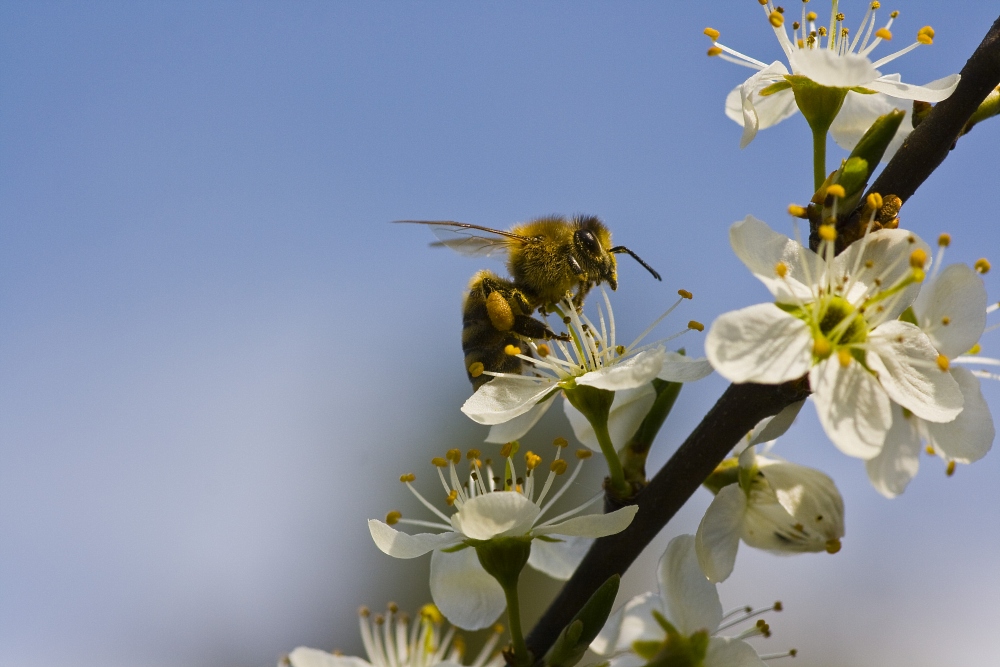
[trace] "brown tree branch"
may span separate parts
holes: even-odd
[[[528,648],[538,657],[544,655],[562,629],[602,583],[614,574],[623,574],[645,547],[659,532],[742,437],[762,419],[776,414],[786,406],[809,395],[805,383],[800,381],[781,385],[732,384],[671,458],[636,499],[639,511],[631,526],[622,533],[597,540],[577,569],[527,638]],[[952,97],[939,104],[913,132],[871,187],[871,192],[895,194],[905,202],[945,158],[972,114],[1000,80],[1000,21],[999,17],[962,71],[962,80]]]

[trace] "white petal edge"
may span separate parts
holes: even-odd
[[[954,91],[959,83],[961,78],[959,74],[953,74],[928,83],[922,86],[903,83],[896,77],[888,76],[880,77],[864,86],[881,93],[906,100],[916,100],[933,103],[942,101],[950,96]]]
[[[953,366],[951,373],[960,387],[964,397],[964,409],[954,421],[941,424],[925,422],[929,443],[944,457],[965,464],[979,460],[990,451],[995,435],[995,427],[989,407],[982,393],[979,381],[968,369]]]
[[[488,627],[493,624],[506,607],[506,599],[500,584],[483,569],[474,548],[466,548],[452,553],[436,551],[432,554],[430,572],[430,588],[433,601],[440,611],[453,625],[466,630],[475,630]]]
[[[691,382],[699,380],[711,374],[714,370],[706,357],[693,358],[671,351],[667,351],[661,370],[657,376],[658,379],[670,382]]]
[[[551,406],[556,397],[557,393],[553,393],[551,397],[536,404],[523,414],[519,416],[502,423],[492,425],[484,442],[502,444],[520,439],[530,431]]]
[[[920,437],[912,421],[919,419],[913,416],[906,417],[899,405],[893,404],[892,409],[893,423],[888,433],[882,450],[879,455],[865,462],[866,472],[873,487],[882,495],[888,498],[893,498],[903,493],[906,487],[918,471],[921,448]]]
[[[661,345],[651,349],[645,350],[608,367],[586,373],[575,380],[578,385],[587,386],[610,391],[615,391],[634,388],[650,382],[660,373],[665,356],[665,350]]]
[[[757,424],[748,436],[748,446],[752,446],[773,441],[787,432],[794,422],[805,403],[807,399],[802,399],[787,406],[776,415],[762,420]]]
[[[813,368],[810,374],[810,383],[818,416],[825,432],[837,448],[847,455],[864,459],[871,459],[880,452],[891,423],[890,399],[876,379],[855,360],[851,360],[847,367],[842,367],[835,354]]]
[[[761,660],[756,651],[750,644],[740,639],[725,637],[710,637],[709,643],[704,662],[702,667],[763,667],[767,664]]]
[[[557,580],[563,581],[568,580],[593,543],[593,539],[589,538],[573,536],[568,536],[556,542],[550,542],[538,539],[532,540],[531,551],[528,562],[529,566]]]
[[[722,582],[730,576],[734,567],[739,545],[742,524],[747,502],[746,495],[738,484],[733,483],[721,489],[710,504],[697,529],[695,545],[699,564],[707,579],[713,583]]]
[[[820,257],[814,252],[803,247],[788,237],[773,230],[764,222],[752,216],[747,216],[744,220],[735,222],[730,228],[729,235],[730,243],[736,255],[767,288],[779,303],[794,303],[813,300],[813,289],[806,279],[807,275],[814,280],[822,274]],[[785,278],[779,278],[775,268],[780,261],[789,269]]]
[[[660,597],[648,592],[632,598],[612,613],[600,632],[590,645],[590,649],[602,657],[610,657],[623,651],[630,651],[634,642],[640,640],[662,640],[665,633],[652,616],[653,610],[663,613]]]
[[[608,418],[608,428],[612,442],[621,447],[636,431],[655,401],[656,393],[651,383],[647,383],[635,388],[616,391]],[[597,452],[602,451],[593,428],[588,419],[567,400],[563,400],[564,411],[577,439],[584,445]]]
[[[438,534],[428,533],[422,533],[411,535],[393,528],[380,520],[370,519],[368,523],[370,533],[378,548],[385,553],[396,558],[407,559],[421,556],[435,549],[451,546],[460,543],[463,537],[451,531]]]
[[[689,635],[699,630],[707,630],[711,635],[718,627],[724,613],[715,585],[708,581],[700,567],[696,553],[694,535],[678,535],[670,541],[659,562],[658,579],[666,617],[684,634]]]
[[[912,306],[918,325],[930,338],[935,348],[951,360],[969,350],[980,340],[986,325],[986,310],[988,298],[984,284],[978,273],[964,264],[954,264],[944,268],[929,284],[924,284]]]
[[[803,376],[808,372],[812,363],[812,338],[807,324],[769,303],[763,303],[722,314],[712,324],[707,337],[705,347],[708,359],[719,374],[732,382],[757,382],[767,384],[777,384]]]
[[[519,536],[527,534],[540,511],[540,507],[518,492],[494,492],[479,495],[464,502],[458,512],[451,516],[452,525],[456,531],[468,538],[479,540],[486,540],[500,536]]]
[[[488,425],[500,424],[524,414],[529,411],[549,392],[555,388],[553,384],[537,382],[524,378],[497,377],[477,389],[470,398],[466,400],[461,409],[469,418],[478,423]]]
[[[335,655],[322,650],[305,647],[298,647],[287,655],[290,667],[371,667],[370,663],[360,658],[352,656]]]
[[[575,517],[559,523],[537,527],[532,533],[536,535],[576,536],[596,538],[619,533],[629,526],[638,510],[637,506],[630,505],[606,514],[593,514]]]

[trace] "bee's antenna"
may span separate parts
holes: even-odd
[[[659,281],[662,281],[660,274],[656,271],[636,254],[636,253],[624,246],[617,246],[610,249],[609,252],[614,254],[627,253],[652,274],[655,279]]]

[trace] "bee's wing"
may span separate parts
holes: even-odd
[[[439,241],[430,245],[448,247],[466,256],[492,256],[508,252],[511,244],[526,242],[530,240],[526,237],[509,232],[466,223],[447,221],[434,221],[400,220],[395,222],[429,225]]]

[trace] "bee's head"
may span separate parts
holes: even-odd
[[[579,216],[574,220],[576,228],[573,238],[574,248],[574,254],[581,267],[597,284],[607,282],[613,291],[617,289],[617,264],[615,256],[611,252],[611,241],[610,232],[607,228],[596,216]]]

